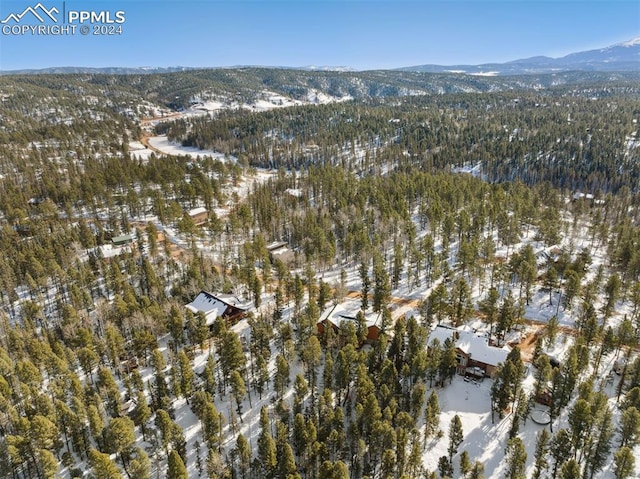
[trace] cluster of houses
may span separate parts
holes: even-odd
[[[460,328],[454,328],[443,325],[437,325],[429,336],[427,344],[431,345],[436,338],[442,346],[446,340],[454,341],[457,357],[457,374],[477,378],[492,377],[495,373],[499,364],[504,363],[510,350],[490,345],[487,334],[479,334],[473,331]],[[204,313],[207,325],[211,327],[219,316],[224,318],[229,324],[233,324],[246,316],[251,307],[251,303],[241,301],[233,295],[218,294],[202,291],[185,307],[193,313]],[[323,335],[329,327],[333,329],[337,336],[346,323],[351,322],[356,323],[358,314],[361,310],[359,300],[348,300],[341,303],[330,306],[323,311],[317,325],[318,334]],[[363,313],[367,330],[364,344],[372,344],[377,341],[382,330],[382,314],[369,311]]]
[[[454,328],[443,325],[437,325],[429,336],[427,343],[429,346],[435,338],[442,344],[448,339],[454,342],[457,356],[457,373],[464,376],[469,376],[478,378],[493,377],[499,364],[504,363],[509,353],[508,349],[490,345],[488,336],[461,328]],[[323,312],[317,325],[318,333],[322,335],[330,326],[338,335],[345,322],[356,322],[361,302],[357,300],[351,300],[336,305],[332,305]],[[381,331],[381,324],[382,318],[380,313],[364,312],[364,317],[367,329],[365,344],[371,344],[377,341]]]

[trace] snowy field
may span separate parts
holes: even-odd
[[[128,147],[129,145],[129,152],[132,158],[136,157],[144,162],[148,160],[150,156],[154,151],[148,148],[139,141],[130,141]]]
[[[149,142],[152,147],[167,155],[182,156],[188,156],[194,158],[208,156],[221,161],[236,161],[236,158],[232,156],[228,156],[214,150],[201,150],[195,147],[184,147],[178,143],[169,141],[165,135],[149,137]]]
[[[338,97],[331,96],[315,89],[309,89],[306,96],[305,100],[298,100],[273,92],[266,90],[259,92],[256,100],[250,103],[240,103],[223,97],[204,99],[200,100],[184,112],[186,116],[201,115],[207,113],[212,113],[224,110],[230,110],[245,109],[257,112],[267,111],[278,108],[283,108],[311,104],[324,104],[347,101],[354,99],[350,96]]]

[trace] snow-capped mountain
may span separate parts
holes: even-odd
[[[620,64],[631,63],[637,70],[640,66],[640,37],[628,41],[600,49],[574,53],[558,59],[558,62],[568,65],[576,65],[585,64],[590,65],[602,63],[605,64]]]
[[[554,58],[543,56],[539,56],[502,63],[493,63],[477,65],[452,65],[448,66],[436,65],[423,65],[401,68],[401,70],[408,71],[435,72],[452,72],[474,74],[515,75],[534,73],[550,73],[568,71],[640,71],[640,36],[631,40],[603,48],[573,53],[559,58]]]

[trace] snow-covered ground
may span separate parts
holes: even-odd
[[[492,381],[487,379],[480,383],[465,382],[461,376],[456,376],[451,384],[437,391],[441,411],[440,428],[444,434],[443,438],[430,440],[423,455],[424,466],[430,470],[437,470],[438,459],[447,453],[449,424],[456,414],[460,417],[464,434],[464,440],[453,460],[456,471],[458,471],[460,453],[465,449],[468,453],[472,461],[478,460],[484,464],[486,478],[505,477],[504,451],[513,416],[509,415],[500,420],[496,413],[493,425],[491,418],[490,390]],[[532,475],[534,467],[533,461],[537,435],[545,426],[539,425],[528,418],[526,424],[520,426],[519,436],[524,443],[527,454],[527,478]],[[602,390],[609,398],[609,406],[615,415],[619,414],[615,399],[615,393],[618,379],[615,375],[614,383],[606,386]],[[558,357],[562,357],[573,341],[562,334],[553,353]],[[530,366],[523,385],[526,392],[532,391],[534,382],[534,368]],[[563,413],[560,419],[554,422],[554,431],[568,427],[567,414],[571,404]],[[609,464],[593,478],[604,479],[613,477],[612,465]],[[610,371],[613,361],[613,354],[605,359],[604,371]],[[533,411],[547,411],[546,406],[536,405]],[[550,465],[553,460],[549,458]]]
[[[198,99],[189,109],[185,111],[185,115],[200,115],[206,113],[211,113],[223,110],[247,109],[253,111],[259,112],[271,110],[277,108],[283,108],[308,104],[324,104],[347,101],[354,99],[350,96],[336,97],[324,93],[316,89],[309,89],[305,100],[299,100],[291,98],[281,94],[266,90],[259,92],[255,101],[246,103],[242,103],[223,97],[216,97],[205,99]]]
[[[130,141],[128,147],[129,145],[129,152],[132,158],[136,157],[143,161],[147,161],[153,152],[154,151],[148,148],[139,141]]]
[[[149,137],[149,144],[154,148],[167,155],[181,156],[188,156],[194,158],[208,156],[221,161],[228,161],[226,160],[236,161],[236,157],[225,155],[214,150],[201,150],[195,147],[187,147],[183,146],[178,143],[169,141],[165,135]]]
[[[478,384],[463,381],[461,377],[456,376],[451,384],[437,391],[441,408],[440,427],[444,432],[443,438],[429,441],[423,455],[424,466],[430,470],[436,469],[439,457],[447,454],[449,423],[455,414],[460,415],[465,438],[458,451],[467,450],[472,460],[479,460],[484,464],[486,478],[504,477],[504,453],[511,417],[491,422],[489,393],[492,381],[488,379]],[[241,419],[235,412],[235,407],[229,394],[216,396],[216,408],[225,416],[223,451],[223,458],[227,460],[238,433],[242,431],[255,451],[260,408],[265,405],[274,417],[271,384],[261,400],[252,391],[251,398],[243,402]],[[540,284],[536,284],[531,302],[525,309],[525,318],[543,323],[557,313],[561,326],[573,327],[578,308],[568,312],[556,306],[560,298],[558,292],[552,295],[553,304],[549,304],[549,294],[540,290]],[[206,452],[200,433],[200,423],[182,398],[174,402],[176,420],[184,431],[187,441],[189,477],[200,478],[195,466],[195,442],[200,441],[203,458]],[[428,296],[437,283],[429,285],[423,280],[420,287],[408,287],[407,274],[404,270],[399,288],[392,291],[392,297],[404,299],[407,303],[391,304],[394,319],[403,314],[415,314],[415,302]],[[235,185],[225,185],[225,194],[239,201],[247,197],[255,184],[266,181],[277,173],[269,170],[259,170],[255,173],[243,175]],[[338,285],[342,266],[347,271],[347,290],[356,291],[361,289],[357,264],[335,264],[318,273],[327,283]],[[597,267],[606,263],[604,247],[597,248],[590,244],[587,227],[578,230],[572,241],[573,252],[588,247],[594,261],[587,276],[587,281],[592,278]],[[167,154],[199,156],[222,154],[183,147],[170,142],[164,136],[152,137],[150,145]],[[521,429],[519,435],[526,446],[528,475],[532,472],[536,434],[544,427],[528,421]],[[545,246],[534,241],[535,231],[533,227],[523,237],[522,242],[509,248],[499,247],[495,256],[507,258],[526,244],[532,244],[536,252]],[[561,359],[574,340],[572,336],[562,333],[552,348],[546,351],[551,356]],[[185,247],[189,243],[170,227],[160,227],[171,241]],[[483,298],[487,288],[486,284],[471,283],[474,303]],[[201,372],[209,352],[205,350],[197,353],[193,363],[195,371]],[[609,322],[613,326],[617,325],[624,313],[628,311],[628,305],[621,303]],[[249,337],[249,324],[245,320],[232,327],[240,336]],[[450,246],[449,266],[455,271],[457,244],[454,240]],[[603,360],[600,376],[605,377],[612,367],[613,359],[611,355]],[[265,293],[259,313],[268,313],[274,299]],[[503,296],[509,289],[518,297],[518,287],[506,280],[499,288]],[[554,430],[567,426],[568,407],[554,424]],[[219,217],[224,217],[235,204],[230,202],[214,210]],[[297,360],[291,360],[291,379],[303,369]],[[610,464],[594,478],[601,479],[613,477]],[[525,381],[525,390],[530,391],[533,384],[532,367]],[[613,384],[604,387],[604,392],[611,397],[615,392],[617,376]],[[306,194],[303,189],[292,188],[286,192],[297,197]],[[273,378],[276,348],[274,344],[269,369]],[[478,320],[473,320],[470,325],[475,328],[487,327]],[[288,320],[292,317],[291,308],[286,308],[283,319]],[[145,381],[150,378],[151,371],[146,367],[142,372]],[[160,340],[161,350],[166,351],[166,337]],[[418,239],[427,234],[427,230],[418,230]],[[618,414],[615,401],[611,400],[611,408]],[[454,457],[454,464],[458,470],[459,454]],[[144,145],[131,142],[131,149]],[[290,389],[284,396],[288,401],[292,393]],[[441,244],[438,240],[435,246],[437,251],[441,250]],[[569,248],[568,238],[561,247]],[[199,247],[207,249],[201,241]]]

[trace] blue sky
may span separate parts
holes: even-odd
[[[64,36],[20,34],[0,34],[0,70],[70,66],[96,67],[119,66],[177,66],[204,67],[245,65],[300,66],[318,65],[347,66],[357,69],[393,68],[430,63],[447,65],[501,62],[538,55],[557,57],[573,52],[606,46],[640,36],[640,2],[636,0],[547,0],[403,1],[381,0],[292,0],[288,1],[254,0],[164,1],[160,0],[65,0],[65,11],[124,11],[126,18],[121,35],[101,36],[75,34]],[[63,0],[39,0],[23,1],[3,0],[0,4],[0,21],[41,1],[43,7],[62,10]]]

